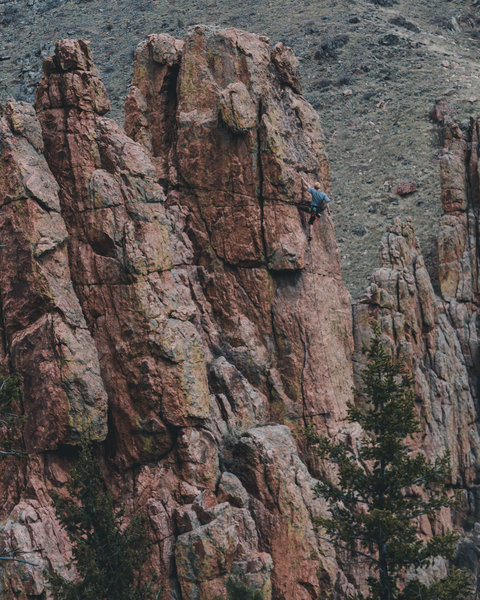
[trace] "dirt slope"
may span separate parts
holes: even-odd
[[[3,21],[0,43],[0,100],[10,96],[31,100],[43,56],[49,55],[52,40],[61,37],[83,37],[91,40],[95,58],[112,99],[114,118],[123,123],[123,102],[131,76],[132,53],[138,42],[151,32],[167,32],[182,38],[186,27],[196,23],[231,25],[267,35],[275,42],[281,40],[292,46],[300,57],[304,91],[307,98],[320,113],[327,138],[332,170],[332,196],[335,201],[334,214],[346,281],[354,294],[364,287],[366,277],[377,264],[377,246],[387,224],[398,214],[410,214],[427,256],[431,254],[440,211],[437,155],[440,147],[435,130],[427,116],[435,99],[446,96],[459,105],[462,118],[474,113],[480,103],[480,67],[476,20],[480,15],[480,7],[464,0],[398,0],[377,0],[382,6],[363,0],[328,0],[313,3],[307,0],[233,1],[155,0],[103,2],[98,0],[86,1],[37,0],[22,8],[21,3],[5,0],[0,5],[0,17]],[[419,191],[403,198],[389,192],[391,185],[406,179],[415,179]]]

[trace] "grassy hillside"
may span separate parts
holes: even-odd
[[[480,64],[478,30],[480,3],[469,0],[316,0],[244,0],[240,2],[229,0],[146,0],[106,2],[102,0],[71,0],[36,13],[27,8],[5,16],[0,41],[0,98],[13,97],[31,100],[43,56],[50,54],[52,40],[61,37],[82,37],[91,41],[96,61],[108,88],[113,105],[112,117],[122,122],[122,102],[132,73],[132,56],[137,43],[151,32],[167,32],[181,38],[189,25],[200,23],[233,26],[268,35],[274,43],[281,40],[294,48],[300,58],[304,93],[320,114],[327,137],[332,171],[332,194],[337,235],[343,259],[345,279],[354,295],[364,287],[367,276],[378,263],[377,252],[378,242],[388,223],[398,215],[412,215],[426,254],[433,252],[433,241],[440,213],[438,167],[439,139],[428,115],[436,99],[446,97],[459,106],[461,118],[466,118],[480,107]],[[402,198],[389,192],[391,185],[406,179],[414,179],[418,185],[418,192]]]

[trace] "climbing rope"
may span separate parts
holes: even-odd
[[[326,346],[324,342],[320,340],[319,344],[324,350],[324,354],[325,364],[328,373],[328,377],[330,381],[330,385],[333,393],[334,388],[331,369],[328,358],[328,354],[326,350]],[[316,314],[320,315],[320,304],[318,300],[316,280],[314,278],[313,280],[312,286],[313,284],[314,303]],[[330,414],[329,411],[322,413],[317,414],[324,416],[326,420]],[[318,415],[308,415],[312,417]],[[315,276],[312,272],[312,278]]]

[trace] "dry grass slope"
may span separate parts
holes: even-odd
[[[49,53],[52,40],[61,37],[82,37],[90,40],[113,104],[113,117],[122,122],[122,104],[131,75],[133,51],[139,41],[151,32],[167,32],[181,38],[186,27],[199,22],[238,27],[270,36],[273,43],[281,40],[293,47],[300,58],[304,93],[321,115],[327,137],[332,170],[332,193],[337,236],[342,254],[345,279],[354,295],[364,287],[367,276],[378,263],[377,252],[378,242],[388,223],[398,215],[411,214],[426,255],[431,255],[440,209],[437,155],[439,150],[437,134],[427,115],[435,100],[447,96],[460,107],[460,113],[465,119],[480,106],[480,71],[478,25],[480,18],[480,4],[472,0],[288,0],[205,0],[146,0],[105,2],[101,0],[40,0],[9,3],[4,0],[0,46],[0,99],[11,96],[31,100],[42,58]],[[390,186],[407,179],[415,179],[419,191],[403,198],[390,193]]]

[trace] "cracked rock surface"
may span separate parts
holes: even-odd
[[[7,600],[45,598],[44,567],[74,577],[68,563],[71,548],[56,519],[50,494],[64,491],[80,436],[86,433],[100,445],[106,484],[128,517],[145,512],[154,544],[146,569],[157,572],[167,598],[207,600],[223,596],[231,573],[260,592],[265,600],[312,600],[332,589],[336,600],[354,592],[332,550],[313,530],[310,518],[325,513],[326,505],[312,495],[313,478],[303,462],[297,435],[307,424],[334,438],[344,427],[345,408],[363,364],[362,345],[369,341],[373,321],[379,323],[385,343],[415,374],[418,413],[425,428],[410,444],[433,458],[448,449],[452,456],[451,488],[461,490],[463,500],[454,514],[444,511],[436,524],[425,518],[419,525],[425,537],[453,526],[467,533],[459,547],[458,565],[470,564],[478,546],[478,526],[468,529],[479,517],[478,469],[480,446],[478,427],[479,217],[479,122],[458,125],[450,103],[439,103],[431,115],[442,129],[441,184],[443,212],[434,260],[427,268],[411,219],[395,220],[381,242],[381,267],[374,272],[366,292],[353,304],[343,282],[332,222],[326,216],[315,224],[312,242],[308,242],[300,179],[317,180],[329,191],[329,168],[318,115],[301,95],[295,54],[282,43],[272,47],[267,38],[232,29],[196,26],[181,41],[167,34],[152,34],[136,49],[133,80],[125,104],[125,131],[106,116],[110,103],[86,42],[67,39],[57,42],[54,55],[46,60],[34,107],[10,100],[0,109],[0,359],[2,377],[18,369],[25,380],[25,461],[4,460],[0,482],[0,549],[31,552],[34,564],[1,564],[0,595]]]
[[[5,527],[2,544],[11,548],[35,547],[42,565],[71,576],[64,561],[70,546],[52,523],[51,492],[64,488],[73,458],[64,445],[74,446],[85,430],[103,445],[106,483],[128,515],[146,512],[154,545],[149,561],[171,598],[208,600],[225,592],[226,579],[232,571],[268,598],[310,600],[334,585],[342,598],[350,588],[330,552],[312,531],[309,517],[326,509],[311,493],[312,479],[299,457],[292,432],[309,424],[331,435],[338,433],[352,386],[350,297],[342,281],[332,224],[327,217],[316,224],[312,242],[307,241],[305,215],[300,210],[302,177],[321,181],[328,190],[329,169],[318,116],[300,94],[294,52],[282,45],[272,48],[266,38],[231,29],[194,27],[182,42],[166,35],[152,35],[137,48],[133,83],[126,101],[125,132],[106,116],[109,100],[85,41],[61,40],[45,64],[34,107],[9,101],[1,116],[0,198],[4,214],[0,233],[7,250],[0,254],[1,358],[5,370],[17,368],[25,375],[25,411],[35,417],[28,421],[28,459],[21,475],[15,461],[7,461],[0,489]],[[14,576],[0,578],[5,600],[42,597],[45,589],[40,568],[13,564]],[[44,548],[46,531],[59,553]]]
[[[462,507],[456,515],[457,525],[468,513],[472,521],[478,521],[480,437],[478,427],[479,392],[478,388],[479,358],[478,348],[479,332],[479,215],[480,205],[478,137],[479,123],[474,119],[462,127],[455,121],[448,103],[441,102],[435,108],[435,118],[442,128],[445,145],[440,160],[443,215],[437,238],[437,257],[435,268],[428,272],[410,219],[396,221],[383,238],[381,246],[381,267],[374,272],[367,290],[353,305],[355,346],[358,350],[370,339],[372,322],[376,321],[380,326],[385,342],[415,376],[418,413],[425,430],[412,443],[431,459],[447,451],[451,452],[452,476],[451,486],[462,490],[463,498]],[[359,351],[354,354],[354,368],[358,374],[361,370],[363,359]],[[439,527],[451,524],[451,515],[442,512]],[[424,522],[424,531],[428,533],[432,528]]]

